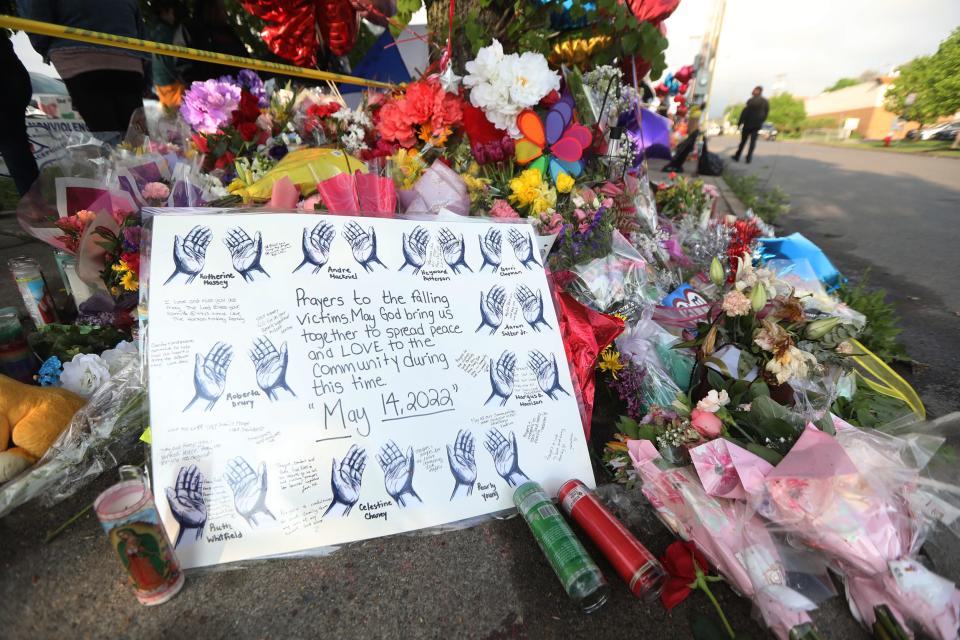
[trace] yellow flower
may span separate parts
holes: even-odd
[[[556,190],[560,193],[567,193],[571,191],[575,183],[574,179],[566,173],[562,172],[557,177],[555,182],[556,186]]]
[[[131,271],[127,271],[123,276],[121,280],[121,284],[126,291],[137,291],[139,286],[137,278],[135,274]]]
[[[411,189],[421,175],[425,167],[423,162],[419,155],[417,150],[399,149],[391,158],[393,165],[392,172],[392,176],[395,182],[399,183],[400,188],[405,189]]]
[[[608,347],[600,353],[600,361],[598,364],[598,370],[605,372],[609,372],[615,380],[617,376],[616,373],[623,369],[625,365],[621,362],[621,354],[611,347]]]
[[[468,189],[471,201],[474,205],[482,197],[490,183],[490,179],[476,177],[468,173],[466,174],[462,174],[461,176]]]
[[[121,273],[129,271],[129,266],[122,259],[115,264],[111,266],[111,269],[116,272]]]

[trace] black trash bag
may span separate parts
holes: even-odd
[[[702,148],[699,158],[698,165],[698,174],[708,176],[720,176],[723,172],[725,163],[723,159],[717,154],[709,152],[706,137],[704,137]]]

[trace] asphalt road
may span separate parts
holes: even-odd
[[[315,638],[614,638],[651,636],[665,639],[689,638],[691,615],[712,612],[704,596],[695,594],[670,613],[632,598],[607,564],[599,561],[613,588],[608,605],[592,615],[582,614],[569,602],[521,520],[493,521],[468,529],[435,535],[396,536],[346,546],[329,557],[265,561],[241,569],[190,574],[183,592],[171,602],[155,608],[140,607],[126,589],[120,569],[94,517],[86,515],[55,541],[45,545],[43,536],[87,504],[113,480],[108,476],[53,509],[31,503],[0,521],[0,638]],[[854,277],[872,265],[877,284],[888,287],[907,319],[905,339],[913,357],[928,364],[915,378],[926,402],[938,415],[957,408],[956,371],[946,366],[960,356],[956,293],[949,279],[958,274],[956,254],[950,252],[949,234],[956,240],[959,191],[947,182],[960,168],[953,160],[914,172],[909,164],[928,159],[889,157],[867,152],[762,143],[751,168],[792,194],[795,209],[784,221],[785,232],[800,229],[825,248],[844,272]],[[813,617],[826,638],[864,638],[839,596],[823,604]],[[745,637],[767,637],[750,616],[750,605],[721,584],[715,590],[735,629]],[[627,525],[658,555],[672,539],[648,509],[635,509]],[[45,247],[17,239],[15,223],[0,215],[0,262],[23,252],[43,256],[49,276],[53,269]],[[947,577],[960,578],[960,564],[951,537],[937,536],[927,546],[936,569]],[[8,275],[0,263],[0,306],[17,301]]]

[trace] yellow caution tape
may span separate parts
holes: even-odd
[[[393,84],[313,69],[307,69],[290,65],[206,51],[180,46],[70,27],[6,15],[0,15],[0,28],[23,31],[36,34],[79,41],[99,45],[133,50],[231,66],[309,79],[344,83],[389,90],[395,88]]]
[[[922,420],[926,417],[925,408],[916,391],[908,383],[883,361],[857,340],[851,340],[858,352],[851,356],[856,366],[855,372],[873,390],[884,395],[901,400]]]

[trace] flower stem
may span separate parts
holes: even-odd
[[[720,605],[711,591],[706,577],[696,564],[694,563],[697,577],[696,582],[697,587],[704,592],[713,605],[719,616],[728,635],[731,639],[735,638],[735,634]]]
[[[45,539],[45,543],[49,543],[56,538],[75,522],[92,509],[93,505],[91,502],[81,510],[66,521],[59,527],[55,530],[49,533]]]

